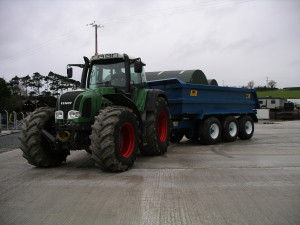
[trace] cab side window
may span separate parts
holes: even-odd
[[[131,77],[131,81],[133,81],[135,86],[141,86],[145,85],[146,81],[147,83],[145,74],[144,70],[142,73],[135,73],[134,68],[133,66],[130,67]]]

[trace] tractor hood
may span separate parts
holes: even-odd
[[[71,120],[75,122],[89,122],[93,121],[94,117],[99,109],[111,104],[111,102],[103,97],[104,94],[109,94],[116,93],[115,88],[111,87],[104,87],[106,88],[90,89],[80,89],[62,94],[57,102],[56,111],[63,111],[63,120]],[[81,117],[75,118],[68,118],[69,111],[73,110],[75,112],[80,112]]]

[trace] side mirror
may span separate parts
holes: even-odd
[[[135,61],[134,64],[134,72],[137,73],[141,73],[143,69],[143,63],[140,61]]]
[[[74,68],[71,67],[67,68],[67,76],[68,78],[72,78],[73,74],[73,69]]]

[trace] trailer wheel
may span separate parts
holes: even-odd
[[[153,155],[160,155],[164,154],[167,150],[169,144],[170,134],[170,124],[169,109],[166,100],[161,97],[157,97],[155,111],[151,112],[147,112],[146,121],[144,128],[147,145],[141,147],[141,153],[148,156]]]
[[[171,133],[170,136],[170,142],[173,143],[179,143],[182,139],[184,135],[183,133],[179,132],[175,133]]]
[[[247,140],[252,138],[254,131],[254,123],[252,117],[245,115],[246,116],[241,116],[238,121],[239,125],[239,132],[238,137],[243,140]]]
[[[213,117],[206,118],[203,122],[199,127],[199,129],[200,139],[202,143],[207,145],[211,145],[215,144],[219,142],[221,138],[221,126],[220,122],[217,118]]]
[[[236,137],[237,139],[238,131],[238,122],[236,118],[232,116],[227,116],[222,122],[222,140],[225,142],[230,142],[235,141]]]
[[[138,151],[139,137],[139,128],[136,116],[131,109],[124,107],[113,106],[111,107],[107,107],[99,112],[98,116],[95,117],[94,125],[92,125],[92,132],[90,136],[91,142],[92,157],[95,161],[95,165],[106,171],[115,172],[121,172],[126,170],[133,165]]]
[[[69,151],[62,149],[54,151],[51,147],[50,143],[45,139],[41,133],[43,129],[49,133],[55,136],[54,119],[54,108],[44,107],[37,109],[27,117],[24,119],[23,124],[19,138],[21,145],[20,147],[23,152],[23,158],[27,159],[28,163],[33,165],[37,167],[54,167],[59,165],[66,160],[67,155],[69,155]]]

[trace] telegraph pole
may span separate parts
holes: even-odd
[[[97,29],[100,28],[105,27],[100,25],[101,24],[96,24],[94,20],[93,23],[87,24],[87,26],[90,26],[95,27],[95,55],[98,55],[98,45],[97,41],[98,43],[97,34]]]

